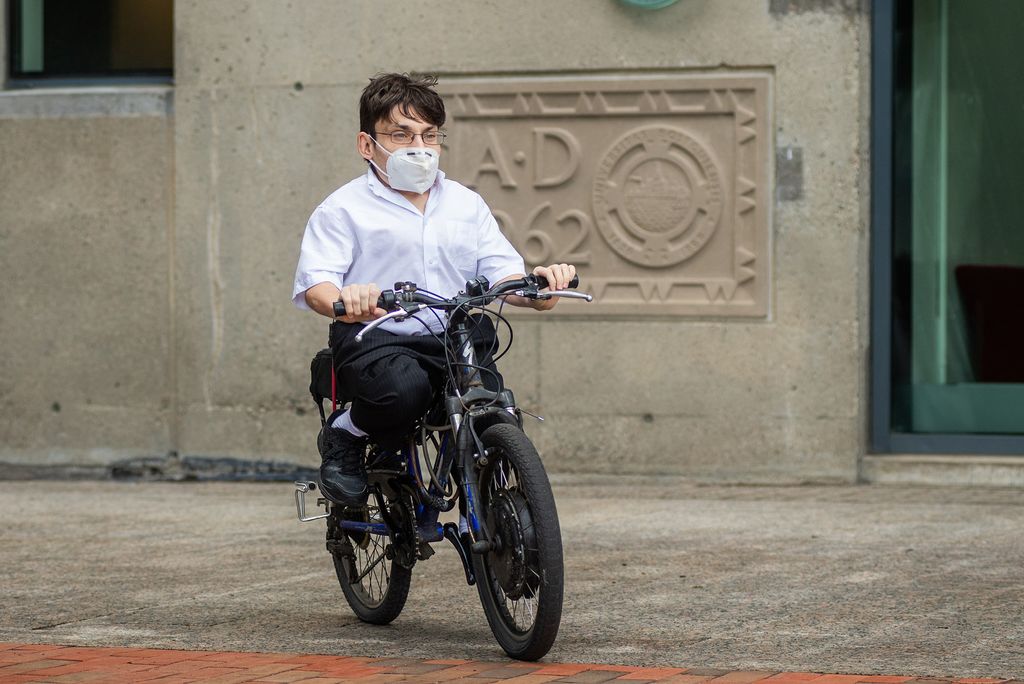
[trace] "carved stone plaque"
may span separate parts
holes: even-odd
[[[558,307],[563,314],[630,314],[764,317],[769,312],[771,163],[770,75],[745,73],[718,75],[621,75],[614,77],[507,79],[445,79],[441,87],[448,109],[450,138],[442,163],[450,177],[478,190],[488,203],[505,233],[531,266],[561,262],[576,264],[585,288],[595,296],[594,304]]]

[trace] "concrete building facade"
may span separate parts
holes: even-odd
[[[105,467],[121,459],[168,454],[273,459],[314,465],[318,417],[307,392],[309,359],[326,341],[326,320],[291,307],[290,288],[304,222],[323,197],[365,169],[354,148],[359,93],[371,75],[389,70],[438,73],[451,118],[442,169],[482,192],[530,263],[550,257],[578,260],[583,284],[598,296],[593,306],[564,301],[552,314],[514,316],[515,346],[502,369],[523,406],[547,420],[528,425],[551,471],[668,474],[723,481],[764,482],[1003,478],[1013,462],[913,459],[899,468],[891,455],[873,457],[869,441],[871,11],[866,1],[683,0],[657,10],[618,0],[406,2],[369,1],[178,0],[174,5],[174,84],[7,89],[0,93],[0,348],[0,463]]]

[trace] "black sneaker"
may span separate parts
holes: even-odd
[[[318,437],[318,446],[322,459],[320,471],[321,488],[325,496],[333,502],[349,506],[362,506],[368,501],[368,491],[365,458],[366,438],[356,436],[341,428],[324,427]]]

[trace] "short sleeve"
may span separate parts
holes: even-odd
[[[479,227],[479,233],[477,273],[485,277],[492,284],[510,276],[526,274],[524,260],[502,233],[496,220],[484,201],[480,198],[477,218]]]
[[[352,263],[353,247],[352,231],[343,218],[333,211],[322,205],[316,209],[308,220],[301,244],[300,253],[293,286],[293,304],[301,309],[308,309],[304,294],[311,287],[323,282],[331,282],[340,289],[344,283],[345,275]]]

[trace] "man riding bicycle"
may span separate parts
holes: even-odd
[[[314,211],[305,228],[293,289],[294,304],[334,319],[334,302],[343,301],[346,313],[332,324],[330,339],[339,378],[353,404],[330,415],[317,440],[322,462],[320,472],[323,495],[342,505],[363,505],[368,495],[364,458],[368,438],[386,446],[405,435],[429,408],[436,386],[443,381],[446,356],[444,342],[435,335],[443,332],[445,322],[429,310],[400,321],[387,321],[357,344],[354,339],[363,324],[386,314],[377,304],[382,284],[410,281],[442,298],[453,297],[471,279],[483,275],[491,284],[524,276],[524,261],[503,235],[482,197],[438,171],[446,113],[434,77],[387,73],[371,79],[361,95],[357,151],[368,163],[367,172],[333,192]],[[577,271],[571,264],[538,265],[532,273],[545,277],[552,290],[565,289]],[[480,324],[476,336],[484,366],[489,364],[494,332],[491,326]],[[509,296],[507,303],[546,311],[558,301]],[[483,374],[485,383],[494,383],[498,376],[494,371]]]

